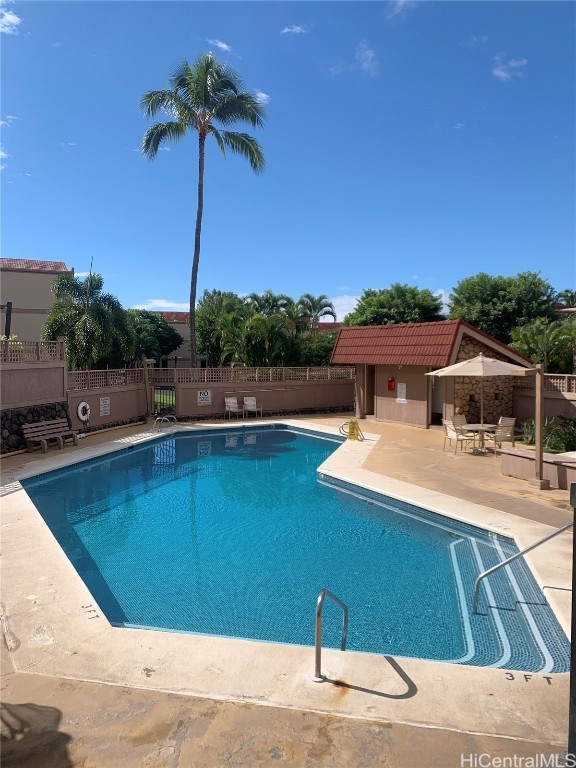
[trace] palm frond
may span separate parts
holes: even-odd
[[[186,134],[187,126],[181,122],[172,122],[157,123],[151,126],[146,132],[142,141],[141,152],[149,159],[153,159],[157,154],[161,144],[168,141],[174,142],[182,138]]]
[[[253,170],[257,173],[262,172],[265,167],[265,160],[263,152],[257,140],[253,137],[247,134],[235,132],[224,131],[220,134],[225,147],[233,152],[244,156],[249,162]]]
[[[254,127],[263,127],[265,118],[267,114],[265,107],[256,97],[249,93],[241,92],[242,93],[227,94],[223,96],[215,107],[213,113],[213,117],[221,123],[227,125],[237,122],[247,122]]]

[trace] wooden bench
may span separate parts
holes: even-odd
[[[63,448],[65,439],[72,438],[74,445],[78,445],[78,437],[77,433],[71,430],[67,418],[60,418],[48,421],[38,422],[22,425],[22,430],[28,451],[32,452],[36,443],[40,444],[43,453],[47,452],[49,441],[56,440],[59,449]]]

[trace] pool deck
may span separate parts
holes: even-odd
[[[323,658],[324,683],[313,683],[314,651],[309,648],[110,627],[18,483],[20,478],[137,442],[150,430],[151,424],[92,434],[76,447],[5,457],[0,464],[4,493],[2,508],[4,641],[2,655],[3,734],[5,717],[23,737],[3,742],[5,758],[20,766],[107,768],[111,766],[353,766],[446,767],[475,764],[461,761],[475,755],[528,757],[563,753],[567,743],[569,674],[539,675],[324,649]],[[542,491],[524,481],[501,476],[499,458],[442,450],[442,432],[361,420],[366,442],[346,442],[322,466],[322,471],[508,535],[523,547],[573,518],[567,491]],[[567,531],[526,557],[567,635],[570,629],[572,534]],[[278,420],[336,432],[345,415]],[[212,426],[203,422],[184,429]]]

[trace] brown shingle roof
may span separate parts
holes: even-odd
[[[404,365],[428,366],[434,368],[444,367],[452,363],[452,354],[461,330],[481,337],[488,346],[514,359],[521,358],[504,344],[462,320],[445,321],[377,326],[367,326],[340,328],[330,363],[335,364]]]
[[[155,311],[154,313],[159,315],[163,317],[168,323],[189,323],[189,312],[169,311]]]
[[[0,269],[25,271],[52,272],[60,273],[71,272],[63,262],[19,259],[4,258],[0,258]]]

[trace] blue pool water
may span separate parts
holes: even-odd
[[[22,482],[27,492],[110,622],[122,626],[140,626],[305,645],[313,645],[315,605],[319,592],[326,586],[350,607],[348,649],[529,671],[565,671],[569,664],[569,643],[522,559],[486,579],[481,590],[480,613],[472,614],[473,584],[478,574],[517,551],[513,541],[353,486],[317,476],[317,467],[337,448],[339,441],[292,429],[263,427],[172,436]],[[339,647],[341,626],[340,610],[327,601],[324,610],[324,645]]]

